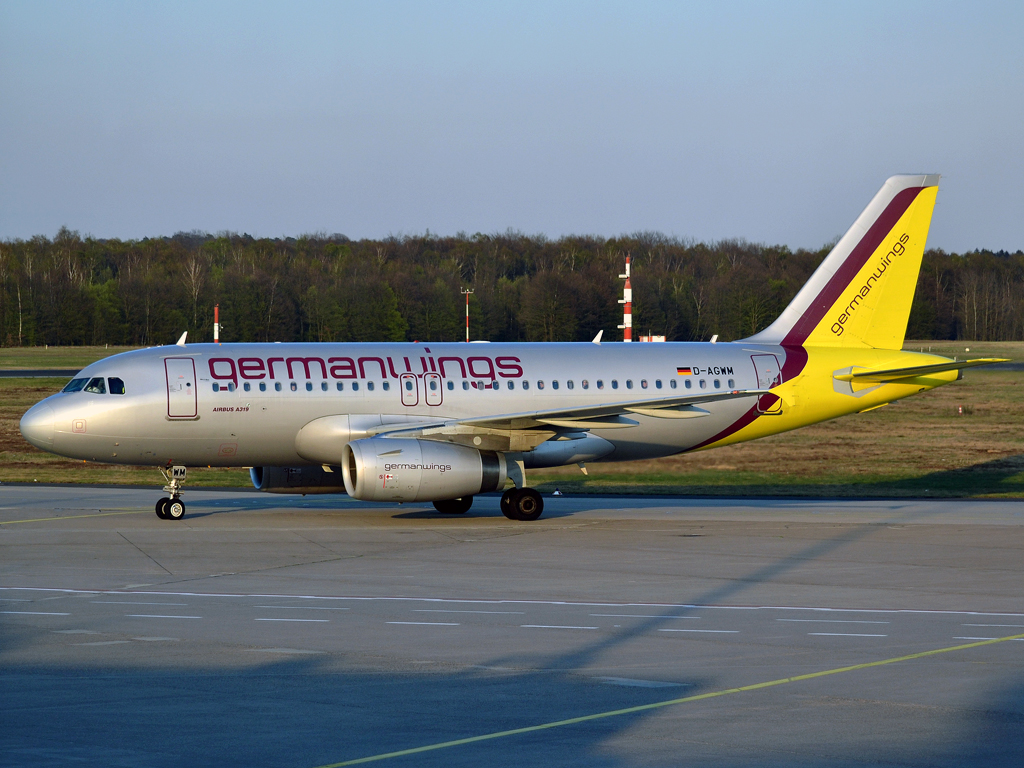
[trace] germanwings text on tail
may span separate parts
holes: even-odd
[[[543,498],[526,483],[532,468],[653,458],[749,440],[873,408],[955,381],[963,368],[995,362],[994,358],[962,361],[901,350],[938,187],[938,175],[903,175],[890,178],[776,321],[754,336],[729,343],[548,343],[224,344],[179,344],[118,354],[88,366],[61,391],[32,407],[20,421],[24,438],[43,450],[78,459],[160,467],[168,483],[155,511],[164,519],[183,518],[182,486],[189,466],[247,466],[258,490],[283,493],[346,493],[357,499],[386,502],[431,501],[442,512],[465,513],[476,494],[501,491],[501,511],[512,520],[535,520],[543,513]]]

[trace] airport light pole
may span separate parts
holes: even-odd
[[[460,292],[466,296],[465,311],[465,322],[466,326],[465,329],[466,333],[465,340],[468,344],[470,340],[469,319],[469,295],[475,292],[473,290],[465,289]]]

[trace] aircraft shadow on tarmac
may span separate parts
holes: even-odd
[[[679,607],[591,643],[547,656],[509,651],[467,671],[424,673],[337,671],[326,658],[313,655],[249,667],[71,667],[63,665],[0,666],[5,705],[0,765],[134,764],[171,765],[182,764],[313,766],[717,690],[723,683],[698,670],[669,689],[622,688],[598,682],[584,671],[607,651],[653,631],[691,609]],[[949,723],[956,710],[815,695],[788,686],[771,693],[749,693],[655,711],[671,715],[676,731],[646,740],[629,731],[651,727],[649,711],[438,750],[385,762],[393,765],[554,766],[706,765],[735,766],[814,765],[846,766],[888,764],[942,766],[1024,765],[1024,676],[1017,674],[986,695],[967,715]],[[872,534],[878,525],[855,525],[701,594],[680,596],[680,603],[712,604],[735,600],[753,586],[776,579],[810,560],[822,558]],[[0,624],[0,652],[41,641],[34,632]]]

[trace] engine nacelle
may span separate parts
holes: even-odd
[[[345,492],[344,478],[339,467],[329,474],[322,467],[254,467],[250,469],[250,477],[256,489],[262,492],[296,494],[336,494]]]
[[[503,489],[507,476],[507,463],[503,453],[481,450],[453,443],[415,439],[374,437],[356,440],[346,445],[343,451],[342,471],[346,490],[353,498],[370,501],[431,501],[453,499]]]

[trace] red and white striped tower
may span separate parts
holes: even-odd
[[[219,345],[219,303],[215,306],[214,329],[213,327],[214,339],[214,343]]]
[[[632,293],[630,279],[630,256],[626,255],[625,272],[618,277],[625,280],[623,298],[619,303],[624,305],[624,324],[617,327],[623,329],[624,335],[623,342],[632,342]]]
[[[469,296],[475,291],[466,289],[460,292],[466,296],[465,317],[466,328],[465,329],[466,335],[465,339],[467,343],[470,341],[469,308]]]

